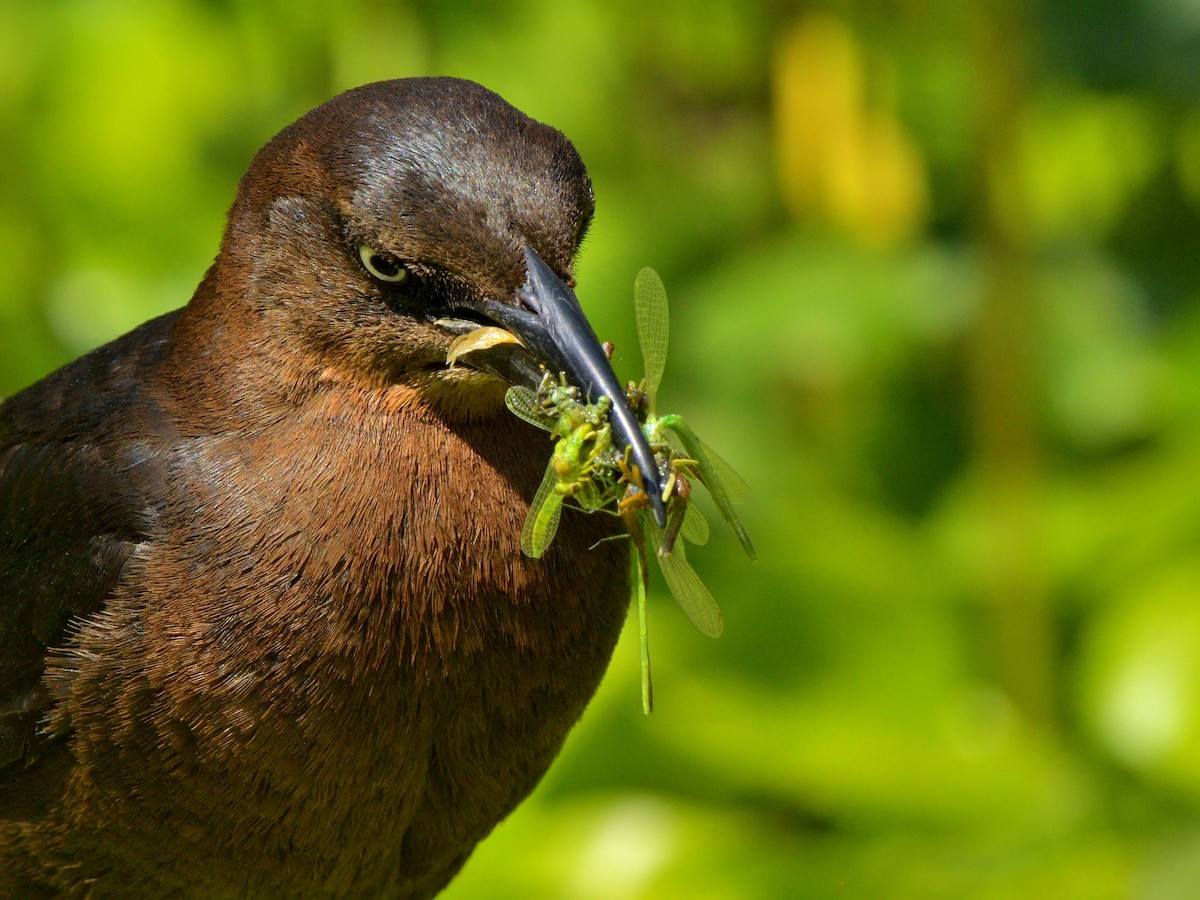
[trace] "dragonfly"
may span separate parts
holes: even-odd
[[[537,393],[523,386],[513,386],[506,392],[505,403],[515,415],[550,433],[556,442],[544,475],[532,502],[522,531],[521,549],[528,557],[541,558],[556,533],[564,501],[568,499],[585,512],[598,512],[614,505],[622,492],[613,474],[616,454],[607,417],[612,402],[606,396],[593,403],[580,402],[577,389],[547,374]]]
[[[639,341],[645,373],[641,386],[630,390],[631,404],[640,415],[644,432],[656,454],[667,459],[669,468],[664,486],[664,499],[674,492],[683,501],[676,532],[682,525],[685,538],[689,532],[708,534],[707,523],[694,507],[686,504],[687,491],[681,495],[673,491],[673,478],[685,477],[685,472],[691,472],[709,492],[722,516],[734,531],[747,555],[753,562],[758,556],[734,506],[744,501],[747,493],[746,483],[729,464],[698,437],[682,416],[670,414],[659,417],[656,411],[657,392],[665,369],[669,332],[669,310],[665,287],[654,269],[647,267],[640,270],[635,281],[635,305]],[[670,555],[674,541],[672,526],[669,522],[665,535],[667,543],[659,546],[664,555]]]
[[[647,266],[636,275],[634,295],[636,320],[644,373],[641,383],[628,385],[627,398],[654,453],[664,487],[662,499],[668,515],[666,528],[659,527],[649,512],[650,502],[639,468],[613,446],[607,423],[610,402],[605,396],[595,403],[581,401],[578,389],[548,372],[536,391],[520,385],[508,388],[504,403],[517,416],[551,434],[556,443],[520,536],[522,552],[534,558],[542,556],[554,538],[566,500],[586,512],[615,511],[622,519],[637,551],[631,555],[632,578],[638,598],[643,709],[648,714],[653,707],[646,601],[649,588],[648,547],[652,548],[670,592],[687,617],[702,633],[715,638],[723,631],[723,616],[715,600],[688,561],[684,544],[705,545],[710,535],[709,523],[690,499],[695,481],[705,488],[751,560],[758,557],[734,506],[745,499],[747,483],[676,414],[657,415],[657,394],[665,369],[669,332],[669,309],[665,287],[656,272]]]
[[[646,512],[649,504],[636,472],[623,472],[629,487],[619,507],[635,543],[635,579],[638,583],[640,646],[642,669],[643,710],[648,713],[653,708],[645,599],[648,589],[647,545],[654,548],[659,568],[675,601],[698,630],[712,638],[721,635],[724,619],[715,600],[686,558],[685,543],[677,540],[678,535],[697,546],[707,543],[710,530],[706,519],[690,501],[692,478],[704,485],[752,561],[758,557],[734,505],[745,500],[746,483],[718,454],[705,444],[679,414],[657,415],[657,394],[665,369],[669,336],[669,307],[665,287],[655,270],[646,266],[636,275],[634,296],[637,330],[644,372],[641,384],[628,389],[628,399],[664,472],[663,500],[668,512],[668,525],[661,529]]]

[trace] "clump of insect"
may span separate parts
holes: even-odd
[[[733,506],[745,500],[746,482],[701,440],[679,414],[657,415],[656,400],[665,367],[670,317],[665,287],[654,269],[644,267],[636,276],[634,296],[638,336],[644,368],[643,380],[627,385],[626,398],[654,454],[668,522],[661,528],[651,515],[647,483],[626,448],[622,453],[613,443],[609,419],[611,401],[605,396],[592,403],[562,375],[546,374],[537,390],[522,386],[509,387],[504,400],[512,413],[550,434],[555,444],[546,472],[532,502],[521,534],[521,549],[528,557],[541,558],[555,536],[563,506],[568,503],[587,513],[604,512],[620,516],[635,547],[632,578],[638,598],[643,708],[648,715],[653,707],[646,604],[649,582],[648,548],[652,551],[673,597],[692,623],[704,634],[717,638],[723,629],[723,616],[714,599],[686,558],[685,543],[704,545],[711,534],[707,520],[690,500],[696,481],[707,489],[723,519],[731,526],[751,561],[757,554]],[[452,357],[503,338],[483,333],[497,329],[482,329],[452,353]]]

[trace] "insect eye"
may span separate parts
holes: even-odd
[[[360,260],[370,275],[381,281],[391,283],[400,283],[406,280],[409,274],[408,269],[399,261],[389,255],[364,244],[359,244],[357,248]]]

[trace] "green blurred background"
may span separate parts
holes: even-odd
[[[450,73],[476,79],[574,139],[593,175],[599,210],[580,265],[581,296],[626,377],[638,374],[631,306],[635,270],[655,265],[671,292],[673,343],[660,407],[681,412],[746,475],[753,491],[744,513],[762,559],[750,566],[725,532],[692,559],[724,608],[727,632],[715,643],[695,632],[662,591],[651,598],[658,712],[641,715],[635,628],[628,630],[604,686],[540,790],[479,848],[449,898],[1180,898],[1200,896],[1200,212],[1200,2],[1193,0],[702,2],[620,0],[329,4],[224,0],[0,2],[0,394],[11,393],[72,357],[187,299],[213,255],[236,180],[256,149],[286,123],[338,91],[376,78]]]

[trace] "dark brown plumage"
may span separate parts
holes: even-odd
[[[622,626],[628,597],[626,545],[596,540],[615,531],[612,518],[568,513],[545,559],[529,560],[518,551],[521,527],[550,450],[545,436],[506,413],[500,374],[528,379],[537,361],[572,367],[579,352],[594,361],[594,336],[538,331],[556,306],[575,302],[566,284],[594,202],[585,168],[568,140],[473,83],[451,79],[414,79],[369,85],[334,98],[282,132],[257,155],[239,188],[219,255],[189,304],[70,364],[0,405],[0,895],[426,897],[447,884],[474,847],[537,783],[597,686]],[[502,318],[536,353],[480,354],[473,368],[443,366],[453,334]]]

